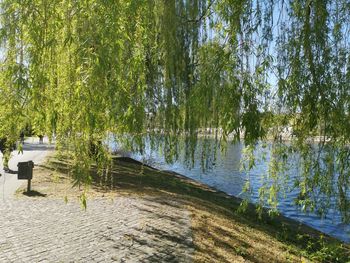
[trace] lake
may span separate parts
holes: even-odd
[[[196,152],[194,156],[194,164],[186,158],[184,150],[180,151],[179,158],[175,162],[169,163],[165,161],[164,155],[161,150],[152,150],[148,141],[142,154],[135,152],[124,152],[126,155],[162,170],[170,170],[181,174],[200,182],[225,192],[230,195],[240,197],[244,197],[247,193],[242,193],[242,189],[246,183],[248,175],[240,169],[243,156],[242,151],[244,147],[242,143],[228,143],[226,154],[217,151],[216,157],[212,154],[203,157],[201,150],[204,143],[204,139],[199,139]],[[329,235],[337,238],[345,242],[350,242],[350,225],[342,223],[340,212],[335,210],[328,211],[326,218],[322,218],[314,213],[301,211],[300,207],[296,206],[294,201],[299,193],[297,189],[293,188],[293,176],[298,173],[299,166],[297,161],[291,163],[289,172],[290,178],[287,183],[287,190],[284,195],[279,197],[279,203],[278,208],[281,214],[287,217],[301,222]],[[250,184],[253,191],[250,197],[252,202],[258,202],[258,190],[261,185],[261,175],[266,173],[268,169],[269,154],[270,148],[259,147],[255,152],[256,156],[261,157],[264,151],[267,160],[261,160],[249,173]],[[205,141],[207,149],[215,150],[215,141],[210,139]],[[117,144],[113,143],[112,149],[123,152]]]

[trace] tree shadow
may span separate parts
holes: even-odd
[[[281,241],[292,254],[299,256],[300,252],[312,255],[325,247],[330,249],[339,247],[339,253],[329,257],[340,257],[346,261],[349,257],[348,255],[349,247],[334,239],[298,222],[280,215],[272,218],[268,215],[268,210],[264,209],[261,215],[257,213],[255,205],[249,204],[244,212],[239,212],[242,199],[230,196],[223,192],[199,183],[174,172],[161,171],[152,169],[129,158],[113,158],[113,168],[107,176],[99,176],[96,167],[92,167],[91,175],[94,187],[101,190],[105,189],[138,193],[142,195],[144,199],[150,198],[148,207],[139,207],[140,211],[165,220],[173,220],[182,225],[181,219],[176,217],[176,215],[158,214],[156,207],[160,204],[172,207],[175,211],[179,209],[178,202],[169,202],[173,198],[185,206],[190,207],[195,211],[217,215],[218,219],[222,218],[221,222],[236,222],[220,228],[215,221],[211,222],[205,222],[196,231],[205,239],[210,240],[224,251],[233,251],[233,253],[253,262],[265,262],[273,256],[268,248],[276,246],[272,241],[267,244],[265,238],[261,239],[259,232],[271,237],[271,240]],[[175,243],[179,243],[179,235],[173,237],[149,227],[148,234]],[[58,170],[65,172],[69,169],[69,162],[57,161],[51,163]],[[206,246],[196,248],[197,252],[207,257],[208,253],[217,253]],[[257,244],[265,244],[264,248],[252,248],[248,237],[252,237]],[[236,223],[247,228],[233,229]],[[283,262],[284,259],[274,259],[275,262]],[[246,233],[241,231],[249,228],[250,232]],[[220,261],[225,262],[226,258],[222,257]],[[323,242],[319,242],[321,234]],[[220,255],[213,256],[217,259]],[[208,260],[213,261],[213,257]]]

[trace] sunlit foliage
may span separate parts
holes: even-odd
[[[198,135],[209,129],[222,145],[229,140],[243,139],[247,146],[248,168],[254,163],[254,148],[259,141],[272,140],[272,150],[268,174],[264,175],[265,183],[260,193],[261,202],[275,208],[287,171],[288,158],[298,156],[301,167],[296,183],[300,190],[299,205],[323,213],[334,204],[342,211],[345,220],[349,219],[350,127],[350,60],[349,51],[350,3],[345,0],[265,0],[261,1],[221,0],[147,0],[143,1],[107,0],[2,0],[1,5],[1,17],[0,136],[16,140],[20,131],[29,123],[37,134],[55,135],[58,149],[68,151],[74,164],[73,174],[77,184],[89,183],[89,167],[96,159],[102,175],[107,173],[109,154],[103,142],[112,135],[122,135],[142,151],[145,135],[151,136],[151,141],[162,133],[164,153],[168,162],[176,159],[181,145],[186,148],[187,158],[192,159]],[[181,136],[186,136],[185,145],[178,143]],[[286,137],[291,140],[286,144],[279,140]],[[92,156],[92,147],[98,156]]]

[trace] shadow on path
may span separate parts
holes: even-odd
[[[30,197],[46,197],[47,195],[48,194],[44,194],[40,192],[33,190],[28,192],[27,191],[22,193],[22,194],[27,196]]]
[[[10,174],[18,174],[18,171],[13,171],[15,170],[7,169],[9,170],[5,170],[4,169],[5,173]]]
[[[55,145],[41,144],[24,143],[23,146],[23,151],[42,151],[53,150],[55,149]]]

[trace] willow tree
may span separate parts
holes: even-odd
[[[103,141],[112,134],[122,136],[142,150],[146,134],[153,139],[161,133],[166,160],[171,161],[177,158],[182,144],[178,138],[185,137],[186,158],[193,158],[199,131],[209,128],[215,130],[215,139],[224,143],[243,139],[246,146],[247,168],[251,168],[255,162],[254,148],[262,141],[273,140],[268,174],[262,175],[264,182],[260,192],[261,205],[278,206],[278,193],[284,190],[283,182],[288,175],[289,158],[299,158],[301,169],[296,181],[300,191],[299,205],[324,213],[334,205],[342,211],[344,220],[349,220],[349,151],[350,121],[349,24],[350,3],[345,0],[328,1],[324,0],[266,0],[260,1],[242,0],[150,0],[142,1],[106,0],[102,1],[92,0],[2,0],[1,5],[1,37],[2,49],[0,99],[0,136],[11,136],[15,138],[24,124],[30,122],[38,132],[56,136],[58,149],[67,151],[72,156],[74,177],[78,183],[89,183],[89,168],[96,158],[91,158],[90,149],[92,144],[99,148],[97,163],[102,175],[105,175],[109,157],[108,149],[98,142]],[[280,139],[287,127],[293,131],[289,144],[285,144]]]

